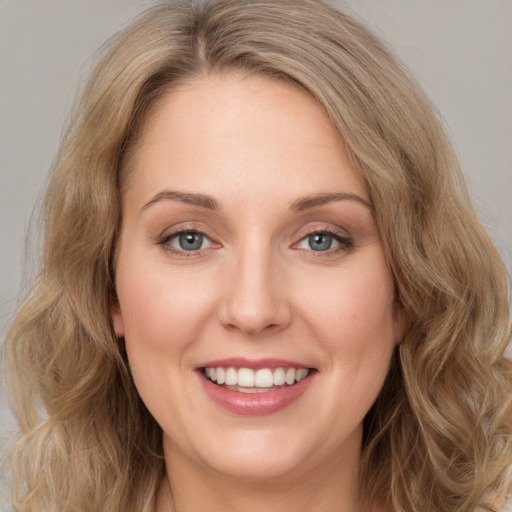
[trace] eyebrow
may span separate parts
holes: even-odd
[[[327,204],[331,202],[348,200],[351,201],[355,201],[370,209],[373,213],[373,206],[367,201],[358,195],[350,193],[326,193],[316,195],[303,197],[296,200],[291,204],[291,209],[297,212]]]
[[[194,193],[190,193],[168,190],[163,190],[155,195],[151,200],[144,204],[143,209],[147,208],[153,204],[163,200],[177,200],[190,205],[202,207],[211,210],[215,211],[219,209],[217,201],[213,198],[207,195]]]
[[[300,198],[291,203],[290,209],[297,212],[302,211],[327,204],[331,202],[348,200],[357,202],[373,211],[372,205],[367,201],[358,195],[350,193],[324,193]],[[144,204],[143,209],[147,208],[153,204],[163,200],[177,200],[190,205],[196,206],[215,211],[219,210],[218,202],[212,197],[204,194],[191,193],[169,190],[163,190],[155,195],[151,200]]]

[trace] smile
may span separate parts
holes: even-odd
[[[196,369],[207,395],[216,405],[229,412],[238,415],[262,415],[275,413],[287,407],[300,399],[315,380],[318,371],[313,368],[308,368],[288,362],[277,360],[248,361],[243,359],[233,359],[206,363]]]
[[[275,391],[295,384],[305,379],[311,373],[311,369],[301,368],[263,368],[256,370],[249,368],[219,367],[206,367],[203,371],[207,379],[219,386],[223,386],[228,389],[235,391],[247,393],[261,393],[271,391]]]

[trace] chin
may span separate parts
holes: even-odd
[[[314,453],[311,440],[303,439],[298,436],[290,436],[290,432],[250,429],[245,430],[233,431],[217,437],[211,432],[209,436],[189,447],[190,452],[184,456],[212,472],[230,478],[243,479],[255,481],[262,481],[272,479],[291,478],[315,463],[315,457],[310,456]],[[174,453],[168,453],[170,460],[174,457]]]
[[[251,481],[253,483],[273,483],[277,480],[287,479],[299,476],[305,468],[304,461],[295,453],[293,457],[286,456],[287,454],[276,456],[254,452],[241,454],[240,453],[232,454],[230,452],[221,460],[211,461],[210,469],[225,476],[225,477]]]

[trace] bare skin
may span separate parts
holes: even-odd
[[[111,309],[117,335],[125,338],[129,362],[137,389],[152,415],[162,427],[167,474],[158,496],[157,512],[203,512],[208,509],[229,512],[367,512],[359,498],[357,485],[363,420],[383,385],[393,350],[402,336],[403,322],[396,308],[393,280],[385,258],[369,198],[323,109],[303,91],[262,76],[212,75],[171,90],[150,116],[138,147],[123,198],[123,223],[119,242],[116,281],[119,303]],[[220,390],[205,376],[209,361],[220,361],[239,357],[258,367],[258,361],[278,359],[308,370],[302,393],[285,405],[251,414],[228,408],[211,398],[206,389]]]

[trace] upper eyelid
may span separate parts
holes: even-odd
[[[212,237],[202,230],[194,228],[183,228],[185,229],[180,229],[170,232],[166,234],[162,234],[158,239],[160,244],[166,243],[175,238],[183,234],[190,233],[196,233],[201,235],[205,238],[212,243],[216,243],[212,239]]]
[[[210,237],[205,233],[201,231],[194,229],[183,229],[185,230],[180,230],[171,232],[165,235],[162,235],[162,238],[168,240],[175,238],[183,234],[192,233],[198,234],[203,236],[208,239],[210,239]]]
[[[321,233],[325,233],[336,236],[346,239],[351,239],[353,238],[349,231],[345,229],[336,226],[323,224],[323,225],[308,226],[297,231],[295,237],[301,240],[304,238],[313,234]]]
[[[335,235],[344,236],[339,232],[342,231],[334,228],[327,227],[325,228],[312,228],[307,230],[301,235],[300,236],[304,237],[313,234],[322,233],[326,233]],[[346,236],[349,237],[348,233]]]
[[[174,226],[168,226],[162,230],[158,237],[159,238],[174,236],[184,233],[189,232],[196,232],[204,235],[208,237],[212,237],[209,233],[210,230],[204,228],[204,226],[194,222],[189,223],[180,223]]]
[[[328,235],[340,242],[344,241],[348,243],[353,244],[352,238],[348,236],[342,235],[337,232],[326,230],[315,230],[299,238],[298,241],[293,244],[294,245],[308,238],[313,235],[319,234],[323,234]]]
[[[341,233],[340,231],[333,228],[312,228],[305,231],[298,235],[298,239],[299,241],[305,238],[314,234],[328,234],[337,237],[345,239],[350,239],[351,237],[348,233],[346,234]],[[163,234],[158,238],[164,238],[169,239],[184,233],[197,233],[203,235],[209,239],[213,238],[206,232],[208,231],[192,226],[188,227],[185,227],[173,230],[167,234]]]

